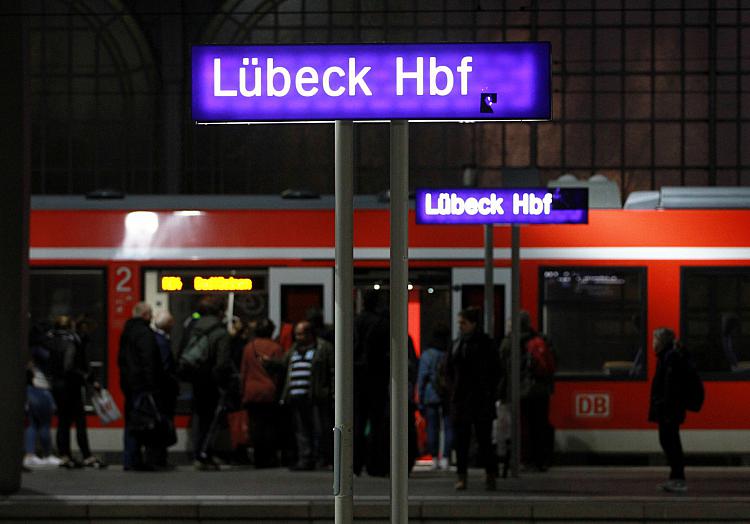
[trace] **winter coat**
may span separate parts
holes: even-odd
[[[687,363],[677,348],[666,348],[657,354],[657,364],[655,374],[652,382],[648,421],[659,423],[663,422],[681,424],[685,419],[686,412],[681,394],[681,380],[685,375],[683,368]]]
[[[311,363],[311,380],[309,392],[309,398],[315,402],[329,402],[333,400],[334,384],[334,369],[335,365],[333,347],[330,343],[320,338],[317,338],[315,351]],[[290,363],[292,355],[300,349],[296,341],[291,347],[284,360],[284,364],[286,369],[286,377],[283,390],[281,397],[285,402],[291,398],[289,394],[291,377],[291,368]]]
[[[284,356],[284,351],[281,345],[268,338],[255,338],[246,345],[243,352],[240,374],[242,382],[242,404],[261,403],[271,403],[276,401],[279,385],[276,379],[276,373],[269,373],[268,369],[275,361],[277,368]]]
[[[161,356],[154,333],[145,319],[137,317],[128,320],[125,325],[120,340],[120,345],[118,357],[118,363],[120,371],[120,386],[125,396],[135,395],[146,392],[156,393],[164,383],[166,376],[164,372]]]
[[[441,404],[442,400],[435,386],[438,381],[439,364],[446,356],[446,352],[431,347],[424,351],[421,355],[417,380],[417,386],[419,397],[419,403],[423,405],[432,405]]]
[[[495,416],[495,402],[500,373],[499,354],[495,347],[491,338],[482,332],[476,331],[472,334],[459,337],[454,343],[447,357],[445,368],[450,390],[450,405],[451,415],[457,420],[465,419],[476,420],[492,420]]]

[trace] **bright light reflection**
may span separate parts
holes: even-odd
[[[412,284],[408,284],[408,286],[407,286],[409,291],[413,290],[413,286]]]
[[[178,211],[174,211],[173,215],[176,216],[199,216],[203,215],[203,212],[198,210],[182,210]]]
[[[376,290],[380,290],[380,286],[381,287],[379,284],[375,284],[374,286],[373,284],[373,289]]]
[[[135,211],[128,214],[125,219],[125,226],[128,233],[137,236],[152,236],[157,230],[159,226],[158,214],[148,211]]]

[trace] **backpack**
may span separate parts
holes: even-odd
[[[177,374],[179,378],[186,381],[190,381],[198,377],[204,369],[210,357],[210,345],[209,334],[222,325],[220,323],[215,325],[207,331],[203,332],[193,332],[185,348],[180,356],[177,368]]]
[[[555,358],[546,340],[541,335],[536,335],[526,342],[525,347],[526,352],[529,356],[531,372],[534,378],[548,378],[553,376],[556,370],[556,365]]]
[[[701,379],[693,362],[685,352],[681,350],[683,362],[681,368],[681,391],[685,409],[690,411],[697,412],[701,410],[705,397],[704,387]]]

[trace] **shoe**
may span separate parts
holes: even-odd
[[[99,458],[94,456],[91,456],[83,460],[83,466],[92,468],[97,469],[104,469],[109,466]]]
[[[83,467],[82,463],[72,458],[67,456],[62,456],[64,457],[60,457],[61,461],[59,467],[67,469],[79,469]]]
[[[488,491],[496,491],[496,475],[493,473],[488,473],[485,478],[485,490]]]
[[[686,480],[673,479],[659,485],[659,488],[666,492],[673,493],[686,493],[687,489]]]
[[[40,469],[48,465],[47,464],[44,459],[42,459],[35,455],[26,455],[23,459],[23,466],[29,469]]]
[[[454,489],[457,491],[463,491],[467,489],[467,476],[465,475],[459,475],[457,481],[454,485]]]
[[[62,461],[61,459],[53,455],[50,455],[42,459],[47,465],[56,467],[60,465]]]

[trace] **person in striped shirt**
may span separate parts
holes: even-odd
[[[282,397],[284,403],[290,406],[297,445],[298,462],[290,469],[297,470],[312,470],[316,468],[327,468],[332,462],[333,451],[331,442],[334,360],[333,346],[328,342],[317,337],[310,322],[303,321],[296,324],[294,330],[295,341],[287,355],[286,361],[287,375]]]

